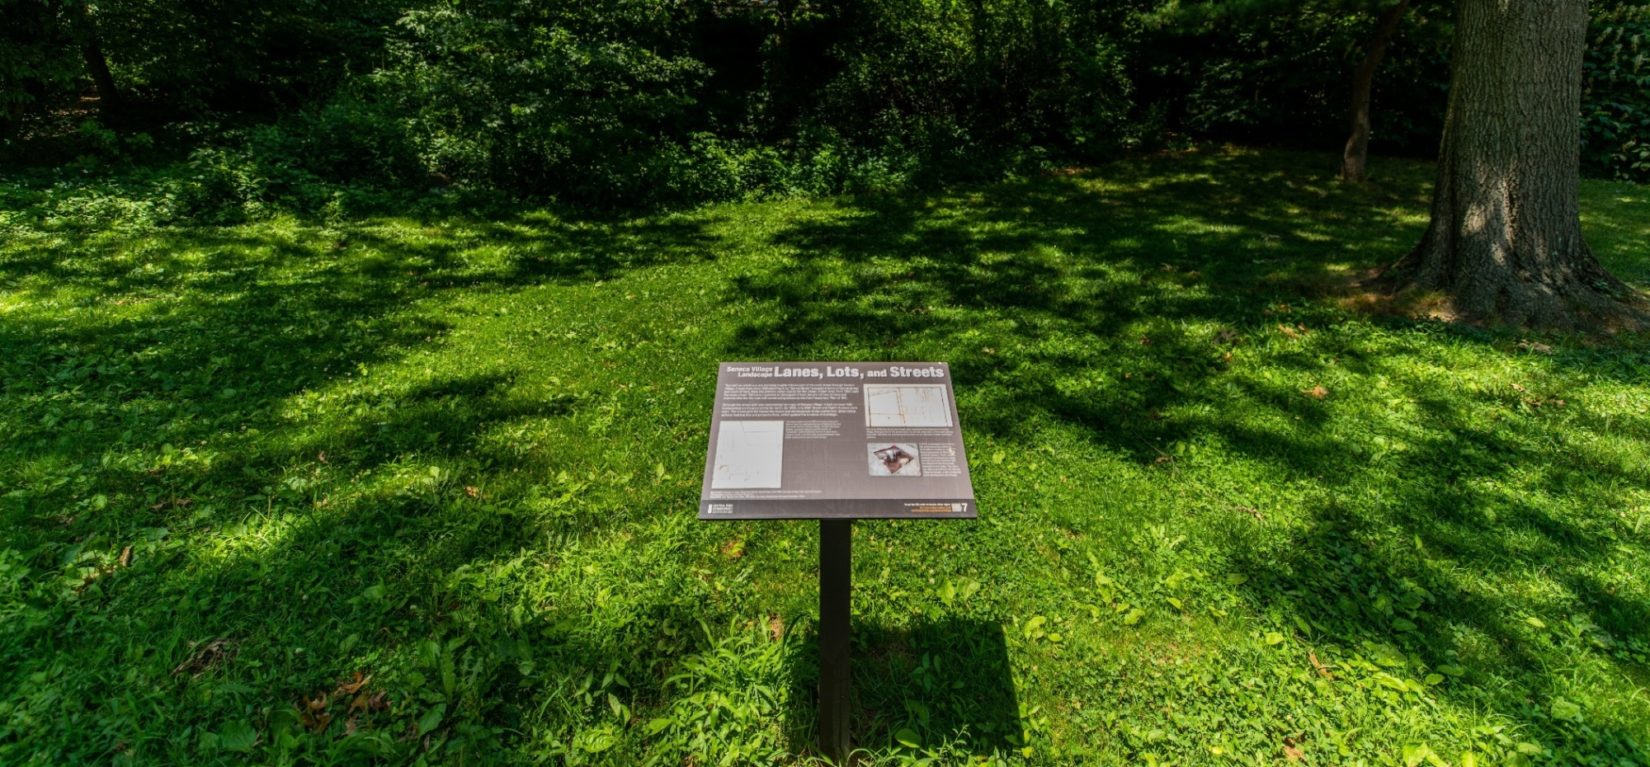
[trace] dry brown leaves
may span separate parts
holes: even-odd
[[[371,675],[364,675],[361,671],[355,672],[351,681],[347,682],[341,682],[338,686],[336,692],[343,695],[353,695],[366,685],[371,681]]]
[[[334,720],[335,715],[331,709],[333,703],[348,700],[344,710],[346,733],[353,733],[358,729],[360,717],[369,713],[388,710],[389,704],[386,694],[381,691],[374,693],[368,687],[372,679],[371,675],[358,671],[348,680],[339,682],[332,691],[319,691],[294,705],[298,711],[300,725],[317,734],[325,731]]]
[[[112,563],[100,566],[88,572],[82,579],[76,588],[76,594],[82,593],[98,580],[109,575],[120,569],[130,567],[134,551],[132,545],[125,545]],[[68,522],[73,522],[72,517]]]
[[[329,696],[323,692],[312,698],[307,698],[298,706],[300,724],[307,729],[316,733],[323,732],[330,724],[333,718],[331,713],[327,710],[329,703]]]

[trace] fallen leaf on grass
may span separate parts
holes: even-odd
[[[721,553],[729,559],[738,559],[743,557],[745,552],[745,541],[741,538],[734,538],[724,543],[721,548]]]
[[[1285,324],[1280,323],[1276,326],[1280,332],[1288,338],[1292,340],[1297,340],[1301,338],[1309,332],[1304,325],[1298,324],[1292,327]]]
[[[359,725],[359,716],[363,713],[387,710],[388,702],[384,692],[372,693],[366,689],[373,676],[357,670],[350,679],[339,683],[331,693],[320,691],[293,705],[298,712],[300,724],[307,729],[318,734],[326,730],[336,716],[328,709],[333,700],[350,699],[347,707],[346,734],[355,732]]]
[[[340,683],[337,688],[337,693],[344,695],[353,695],[366,685],[371,681],[371,675],[364,675],[361,671],[356,671],[353,676],[352,681]]]
[[[129,567],[132,559],[133,548],[129,544],[122,549],[118,559],[118,563],[120,567]]]
[[[1327,679],[1334,680],[1334,675],[1330,672],[1329,667],[1324,664],[1316,657],[1315,652],[1309,650],[1308,658],[1311,664],[1319,675]]]
[[[1304,751],[1298,746],[1293,738],[1285,738],[1283,751],[1287,761],[1292,762],[1300,761],[1304,759]]]
[[[784,631],[784,625],[780,616],[776,614],[769,616],[768,625],[770,635],[773,641],[778,641],[783,637]]]
[[[369,710],[376,711],[386,711],[390,708],[386,693],[380,692],[371,697],[368,702]]]
[[[1329,392],[1326,388],[1321,385],[1315,385],[1313,388],[1301,391],[1304,395],[1317,400],[1323,400],[1328,396]]]
[[[319,693],[316,697],[307,699],[300,705],[294,704],[299,711],[299,720],[301,725],[315,733],[321,733],[329,726],[333,715],[327,711],[329,696],[325,693]]]

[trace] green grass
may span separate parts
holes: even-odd
[[[157,226],[144,183],[12,178],[0,199],[0,764],[360,763],[785,764],[811,760],[816,528],[808,523],[700,523],[694,517],[717,360],[737,359],[949,360],[982,512],[976,523],[868,522],[855,526],[856,739],[869,763],[1281,764],[1485,764],[1650,765],[1650,342],[1529,337],[1349,313],[1321,288],[1397,257],[1425,227],[1428,166],[1377,162],[1370,189],[1336,185],[1329,156],[1227,150],[1138,160],[1074,174],[926,195],[741,204],[625,221],[572,221],[545,213],[326,221],[279,218],[225,227]],[[1626,280],[1650,284],[1650,188],[1588,182],[1583,205],[1592,246]]]

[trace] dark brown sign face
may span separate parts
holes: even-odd
[[[699,513],[699,519],[975,518],[977,512],[947,364],[934,362],[884,363],[756,362],[720,365]]]

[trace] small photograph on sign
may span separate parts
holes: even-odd
[[[944,385],[865,385],[864,390],[866,422],[867,427],[951,427],[951,415]]]
[[[917,447],[909,444],[872,443],[868,446],[870,475],[875,476],[899,476],[916,477],[921,476],[921,466]]]
[[[711,487],[719,489],[751,489],[780,488],[782,483],[782,459],[784,432],[784,421],[723,421],[719,425]]]

